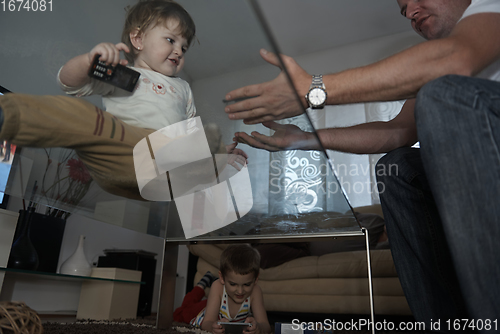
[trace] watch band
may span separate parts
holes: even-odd
[[[305,97],[311,109],[322,109],[326,103],[326,98],[327,94],[326,92],[326,88],[323,82],[322,75],[312,75],[312,80],[308,94],[307,93]],[[323,91],[322,97],[325,99],[319,103],[315,103],[311,101],[311,97],[310,95],[314,90],[319,90]]]
[[[312,75],[312,82],[310,88],[311,89],[317,87],[325,89],[324,83],[323,82],[322,75]]]

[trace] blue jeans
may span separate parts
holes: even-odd
[[[406,296],[416,320],[429,323],[441,318],[441,330],[447,330],[446,320],[468,318],[493,320],[499,318],[500,310],[500,83],[492,81],[460,76],[446,76],[429,83],[422,88],[417,97],[415,113],[420,149],[402,148],[390,152],[379,161],[376,170],[383,211],[395,264]]]

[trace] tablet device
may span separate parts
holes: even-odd
[[[242,334],[244,329],[253,325],[250,323],[246,323],[226,322],[218,322],[216,323],[223,326],[225,330],[225,334]]]

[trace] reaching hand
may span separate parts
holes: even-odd
[[[236,147],[238,143],[236,142],[226,146],[226,151],[229,156],[228,159],[228,163],[239,171],[241,170],[241,167],[236,163],[238,163],[242,166],[246,165],[248,162],[248,155],[242,150]]]
[[[259,84],[243,87],[229,92],[226,96],[226,100],[231,101],[243,98],[249,98],[226,107],[225,110],[231,120],[236,120],[243,119],[245,124],[257,124],[266,121],[284,119],[302,114],[306,106],[305,97],[301,105],[298,101],[285,73],[282,71],[274,80]],[[312,77],[299,66],[293,58],[282,55],[283,62],[291,77],[295,87],[302,100],[308,90]],[[281,68],[278,57],[274,54],[262,49],[260,53],[264,60],[273,65]]]
[[[267,150],[271,152],[285,150],[292,150],[296,149],[307,150],[312,150],[320,148],[317,138],[311,133],[302,131],[301,129],[294,125],[290,124],[279,124],[273,121],[270,121],[262,123],[264,126],[275,131],[273,135],[267,136],[255,131],[251,133],[251,136],[244,132],[239,132],[235,133],[235,140],[242,142],[254,147]]]
[[[100,54],[100,60],[106,62],[107,66],[108,65],[116,66],[118,64],[125,65],[129,62],[124,59],[120,59],[120,51],[123,51],[129,53],[130,51],[128,47],[123,43],[114,44],[110,43],[100,43],[93,48],[89,53],[89,61],[91,64],[96,54]]]

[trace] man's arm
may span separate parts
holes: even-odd
[[[469,76],[473,76],[477,74],[500,57],[500,14],[492,13],[484,13],[471,16],[459,22],[449,37],[425,42],[408,49],[384,60],[368,66],[331,75],[327,75],[324,80],[326,86],[331,86],[334,93],[328,99],[328,104],[343,104],[357,102],[384,101],[413,98],[424,84],[447,74],[455,74]]]
[[[411,146],[417,142],[417,135],[414,114],[414,98],[406,101],[399,114],[389,122],[371,122],[344,128],[330,128],[317,130],[317,134],[322,145],[326,149],[359,154],[367,154],[384,153],[403,146]],[[281,125],[274,122],[266,122],[263,124],[276,132],[271,136],[266,136],[254,131],[250,136],[243,132],[236,133],[236,139],[254,147],[274,151],[297,149],[302,150],[316,150],[321,148],[314,133],[304,132],[294,125]]]
[[[364,102],[398,100],[415,97],[419,89],[429,81],[448,74],[456,74],[470,76],[478,73],[500,57],[500,13],[483,13],[470,16],[460,21],[448,37],[422,43],[374,64],[323,76],[328,95],[327,103],[332,105]],[[247,97],[255,97],[227,106],[225,110],[230,119],[244,119],[246,124],[254,124],[269,120],[282,119],[300,114],[303,110],[286,83],[286,78],[282,73],[273,81],[241,88],[228,93],[225,99],[230,100]],[[305,95],[311,83],[311,78],[292,58],[283,56],[283,60],[301,100],[302,107],[306,107]],[[271,53],[261,53],[264,59],[275,66],[280,66],[277,57]]]
[[[360,154],[368,154],[385,153],[400,147],[411,146],[418,141],[414,113],[415,99],[409,99],[404,104],[399,114],[393,119],[387,122],[373,122],[365,123],[345,128],[322,129],[317,131],[319,138],[325,149],[329,149],[339,151]]]

